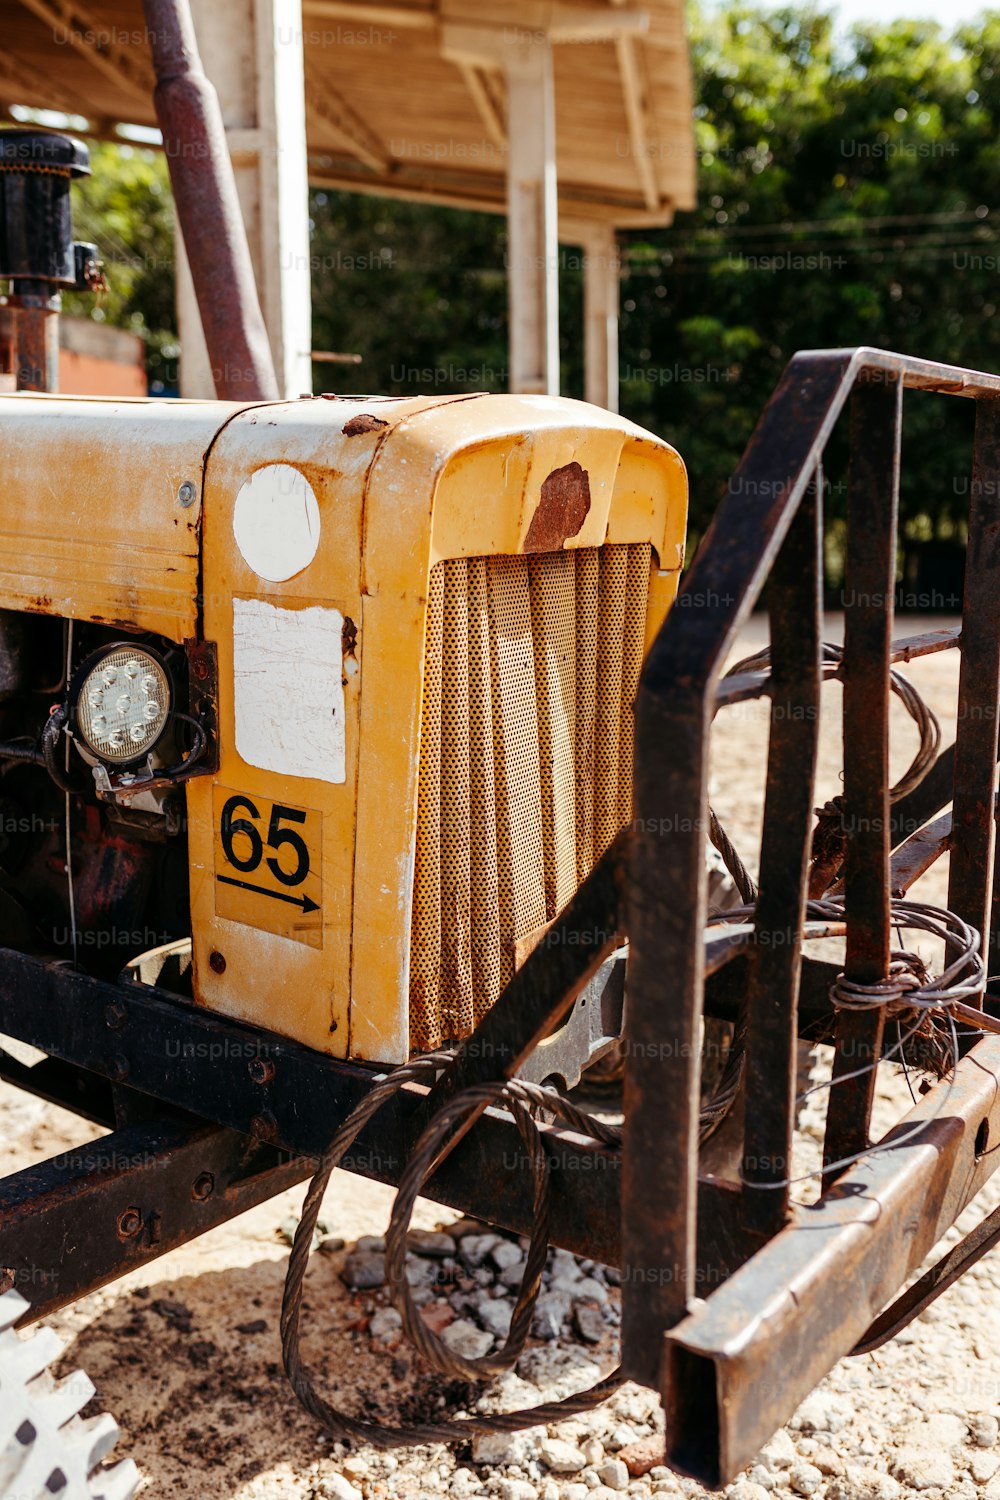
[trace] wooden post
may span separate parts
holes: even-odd
[[[591,227],[584,240],[585,381],[585,400],[613,412],[619,411],[619,308],[620,262],[616,232],[613,225],[600,223]]]
[[[193,17],[205,71],[218,91],[264,315],[280,387],[285,396],[294,397],[312,390],[310,257],[301,0],[231,0],[223,7],[214,0],[192,0]],[[213,397],[214,387],[186,256],[177,244],[177,301],[182,352],[180,385],[183,396]]]
[[[511,392],[559,395],[558,219],[553,62],[551,43],[547,35],[533,33],[525,38],[515,37],[504,50],[508,105],[508,270],[510,331],[509,342],[509,381]]]

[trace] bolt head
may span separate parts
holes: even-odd
[[[117,1221],[117,1228],[118,1236],[123,1239],[133,1238],[141,1232],[143,1223],[140,1209],[136,1207],[130,1207],[120,1214]]]
[[[178,489],[177,498],[180,505],[184,508],[188,508],[193,505],[197,497],[197,488],[195,484],[189,480],[181,483]]]
[[[277,1122],[273,1114],[269,1111],[265,1111],[260,1114],[254,1115],[250,1122],[250,1133],[259,1140],[266,1142],[273,1141],[277,1135]]]

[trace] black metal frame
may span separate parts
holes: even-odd
[[[625,1143],[621,1153],[551,1125],[542,1129],[552,1171],[553,1240],[622,1269],[624,1366],[630,1376],[664,1392],[669,1459],[714,1484],[744,1464],[830,1365],[862,1338],[868,1325],[1000,1162],[982,1132],[1000,1141],[1000,1039],[987,1036],[960,1064],[944,1118],[939,1089],[922,1100],[909,1122],[927,1121],[923,1136],[829,1178],[815,1209],[794,1209],[785,1186],[794,1124],[795,1043],[805,1021],[827,1016],[831,966],[800,958],[809,880],[820,676],[822,456],[837,418],[850,400],[851,454],[845,647],[845,875],[848,978],[866,982],[884,975],[889,946],[889,891],[903,889],[946,848],[952,849],[950,905],[988,937],[995,909],[993,808],[1000,699],[1000,607],[991,589],[1000,561],[1000,378],[864,349],[797,355],[770,402],[644,670],[636,708],[635,816],[431,1092],[409,1085],[364,1130],[344,1165],[389,1183],[398,1180],[413,1140],[438,1103],[466,1085],[515,1074],[623,938],[629,938]],[[372,1069],[331,1059],[143,985],[111,985],[0,949],[0,1029],[47,1052],[37,1091],[70,1099],[84,1073],[166,1106],[100,1142],[105,1157],[147,1150],[155,1167],[133,1171],[131,1196],[117,1174],[83,1161],[8,1180],[0,1194],[0,1264],[12,1268],[35,1316],[301,1178],[372,1082]],[[891,644],[902,399],[904,387],[966,395],[978,401],[964,630]],[[708,743],[719,705],[770,695],[772,714],[756,934],[784,929],[785,943],[757,942],[716,959],[706,991],[705,945]],[[961,646],[958,741],[908,802],[926,822],[955,796],[954,814],[903,840],[888,801],[888,672],[892,661]],[[699,1037],[704,1009],[729,1016],[744,993],[749,1009],[747,1076],[756,1106],[747,1118],[741,1183],[699,1175]],[[531,1224],[532,1190],[517,1129],[501,1111],[480,1115],[426,1187],[431,1197],[521,1232]],[[773,672],[719,687],[724,660],[768,578]],[[868,1145],[871,1076],[841,1081],[831,1094],[826,1163]],[[103,1236],[90,1254],[53,1268],[27,1206],[40,1194],[49,1221],[73,1226],[82,1202]],[[876,1013],[836,1018],[838,1077],[882,1050],[881,1019]],[[87,1091],[91,1113],[107,1098],[93,1082]],[[206,1174],[225,1188],[191,1196]],[[777,700],[806,711],[775,714]]]
[[[635,821],[631,867],[627,1128],[622,1197],[624,1359],[631,1375],[664,1391],[671,1462],[715,1484],[737,1472],[837,1358],[846,1353],[950,1221],[939,1202],[960,1210],[1000,1161],[995,1151],[976,1157],[972,1140],[996,1107],[998,1043],[987,1037],[961,1065],[948,1120],[929,1128],[927,1140],[863,1162],[831,1183],[816,1209],[792,1211],[787,1187],[794,1120],[793,1041],[798,1031],[799,965],[813,819],[814,715],[774,712],[774,702],[813,709],[818,679],[822,457],[835,423],[849,400],[851,449],[844,659],[846,978],[866,984],[887,974],[890,893],[902,880],[891,859],[887,723],[903,388],[967,396],[978,402],[963,633],[946,644],[963,649],[954,781],[956,835],[938,839],[934,854],[951,847],[950,905],[988,938],[991,913],[1000,657],[1000,610],[990,582],[1000,558],[997,486],[1000,379],[872,349],[800,354],[791,361],[751,440],[687,579],[684,592],[707,607],[674,609],[647,660],[637,702]],[[773,701],[755,943],[747,954],[750,1013],[747,1071],[754,1093],[745,1136],[740,1223],[769,1239],[753,1260],[702,1305],[694,1247],[697,1230],[698,1038],[703,999],[708,740],[724,660],[769,576],[773,675],[755,687]],[[881,1050],[882,1013],[841,1014],[824,1158],[830,1163],[867,1146],[873,1077],[844,1078]],[[938,638],[911,642],[898,653],[917,656],[942,646]],[[943,1101],[936,1089],[913,1114],[930,1120]],[[942,776],[930,815],[951,799],[952,788]],[[893,1211],[870,1221],[862,1192]],[[969,1110],[962,1129],[943,1130],[963,1102]],[[917,1221],[900,1215],[905,1192]]]

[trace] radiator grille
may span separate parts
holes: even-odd
[[[430,579],[420,757],[419,797],[410,963],[410,1046],[419,1052],[467,1034],[495,1000],[514,972],[514,944],[555,916],[631,814],[632,707],[641,665],[651,561],[649,545],[616,545],[532,556],[439,562]]]

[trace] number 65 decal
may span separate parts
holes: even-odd
[[[253,872],[260,866],[264,851],[264,842],[256,824],[236,814],[245,810],[251,819],[258,820],[261,816],[258,808],[248,797],[233,795],[225,804],[222,811],[220,832],[223,849],[229,862],[242,871]],[[282,822],[305,824],[309,815],[305,810],[273,803],[266,838],[266,846],[277,850],[287,845],[293,850],[295,863],[293,870],[285,871],[276,857],[267,858],[266,865],[276,879],[286,886],[300,885],[309,873],[310,863],[309,850],[300,833],[281,827]],[[249,841],[249,852],[242,858],[234,846],[236,834],[241,834]]]
[[[216,914],[317,946],[322,943],[322,817],[319,812],[236,792],[217,786],[214,790]]]

